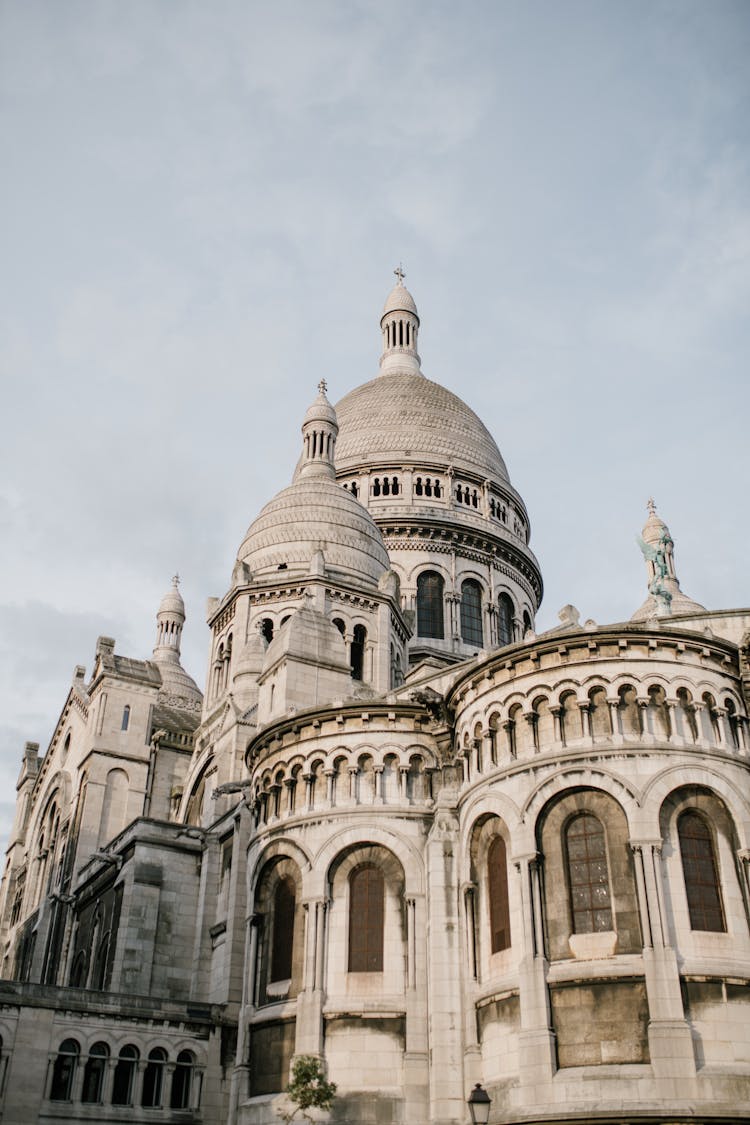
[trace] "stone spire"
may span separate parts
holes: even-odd
[[[383,350],[380,360],[381,375],[411,372],[421,373],[417,342],[420,322],[415,302],[403,283],[405,275],[400,265],[394,272],[397,280],[386,301],[380,323],[383,341]]]
[[[681,591],[675,568],[674,555],[674,543],[666,523],[658,516],[654,499],[649,499],[647,504],[648,516],[639,541],[647,569],[649,597],[630,620],[640,620],[655,616],[660,617],[699,612],[705,612],[705,608],[688,597]]]
[[[157,615],[157,634],[156,645],[153,651],[154,660],[172,663],[180,663],[180,639],[185,620],[185,608],[183,599],[179,591],[179,575],[175,575],[172,580],[172,587],[162,598]]]
[[[308,409],[302,423],[303,445],[302,453],[294,478],[314,476],[335,479],[334,455],[338,428],[336,412],[326,396],[327,384],[323,378],[318,385],[318,396]]]

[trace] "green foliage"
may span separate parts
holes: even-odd
[[[306,1111],[312,1109],[329,1110],[336,1095],[336,1084],[326,1080],[321,1061],[314,1056],[297,1056],[292,1067],[292,1079],[285,1093],[294,1107],[290,1112],[280,1114],[286,1122],[291,1121],[298,1111],[309,1120],[313,1120],[312,1115]]]

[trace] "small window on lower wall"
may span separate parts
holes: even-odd
[[[596,816],[588,813],[581,813],[569,821],[565,834],[569,883],[573,920],[573,932],[577,934],[609,931],[613,930],[611,903],[611,895],[604,828]]]
[[[183,1050],[178,1053],[172,1079],[170,1105],[171,1109],[188,1109],[191,1105],[191,1099],[193,1092],[195,1061],[193,1054],[188,1050]]]
[[[135,1080],[139,1058],[139,1051],[134,1045],[126,1045],[120,1050],[117,1063],[114,1070],[112,1093],[112,1104],[123,1106],[132,1104]]]
[[[726,928],[712,835],[708,823],[696,812],[688,810],[678,818],[678,832],[691,929],[712,932],[726,932]]]
[[[350,972],[383,972],[384,898],[384,879],[382,871],[373,864],[363,864],[352,872],[349,882],[349,951],[348,968]]]
[[[80,1056],[80,1047],[77,1041],[69,1038],[62,1042],[53,1065],[49,1100],[60,1101],[67,1101],[71,1100],[74,1079]]]
[[[88,1058],[85,1065],[81,1098],[82,1103],[93,1104],[99,1104],[102,1100],[103,1088],[110,1052],[106,1043],[98,1042],[90,1048]]]
[[[157,1108],[163,1106],[163,1095],[164,1077],[167,1060],[167,1053],[163,1048],[157,1047],[149,1052],[147,1064],[144,1071],[141,1105],[148,1108]]]

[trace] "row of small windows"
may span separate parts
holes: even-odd
[[[200,1077],[193,1052],[182,1049],[171,1064],[165,1048],[155,1047],[149,1052],[144,1067],[140,1068],[140,1051],[132,1044],[124,1045],[114,1059],[106,1042],[96,1042],[83,1060],[79,1043],[73,1038],[67,1038],[61,1044],[52,1063],[48,1097],[51,1101],[66,1102],[78,1099],[78,1078],[82,1062],[83,1071],[80,1081],[80,1102],[84,1104],[102,1104],[106,1101],[115,1106],[139,1105],[148,1108],[168,1107],[174,1109],[195,1108],[200,1100]],[[138,1074],[142,1072],[142,1082],[137,1082]]]
[[[479,507],[479,495],[476,489],[472,490],[467,486],[463,486],[459,483],[456,487],[455,497],[458,503],[462,503],[475,509]]]
[[[415,497],[441,499],[444,494],[444,488],[439,478],[417,475],[413,480],[412,490]],[[403,486],[398,476],[380,476],[372,478],[370,484],[370,495],[376,498],[384,496],[397,496],[403,494]],[[454,496],[457,503],[477,510],[481,507],[482,495],[478,489],[459,483],[455,487]],[[489,498],[489,514],[507,526],[508,520],[508,510],[505,504],[494,497]],[[343,487],[356,498],[360,496],[360,485],[355,481],[344,482]],[[524,525],[515,517],[514,522],[514,532],[522,537],[525,532]]]
[[[445,637],[444,612],[444,581],[441,575],[435,572],[427,571],[419,575],[417,581],[417,633],[419,637],[441,639]],[[474,579],[467,579],[462,584],[460,594],[460,624],[461,638],[464,643],[481,647],[484,642],[482,600],[482,588]],[[514,639],[514,626],[515,608],[510,596],[502,592],[498,599],[497,632],[499,645],[511,644]],[[523,621],[524,632],[532,627],[530,616],[525,611]]]
[[[371,491],[374,497],[394,495],[393,496],[399,495],[401,489],[398,477],[395,476],[391,477],[377,477],[373,478]]]
[[[416,327],[409,321],[399,320],[387,323],[384,328],[386,345],[387,348],[398,347],[411,347],[416,345],[416,336],[417,332]]]

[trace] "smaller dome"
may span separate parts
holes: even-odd
[[[654,501],[651,498],[648,503],[648,508],[649,514],[642,530],[642,537],[645,542],[651,545],[657,545],[665,533],[668,538],[671,538],[668,528],[666,524],[657,513]]]
[[[165,594],[160,603],[157,615],[166,614],[185,617],[185,608],[184,601],[179,591],[179,576],[175,575],[172,580],[172,588]]]
[[[323,550],[328,571],[361,584],[376,586],[381,576],[389,567],[389,560],[380,532],[366,509],[346,490],[334,481],[315,477],[302,477],[281,492],[265,506],[250,527],[238,553],[238,558],[247,564],[254,578],[267,577],[280,570],[288,571],[290,578],[308,574],[314,557]]]
[[[397,283],[390,292],[386,300],[383,310],[383,316],[396,311],[406,311],[413,314],[418,318],[417,308],[414,299],[403,283],[404,274],[400,267],[395,272],[397,279]]]
[[[338,429],[336,413],[334,408],[326,396],[327,385],[325,380],[321,380],[318,386],[319,393],[317,397],[307,410],[302,423],[303,429],[307,424],[317,422],[324,421]]]

